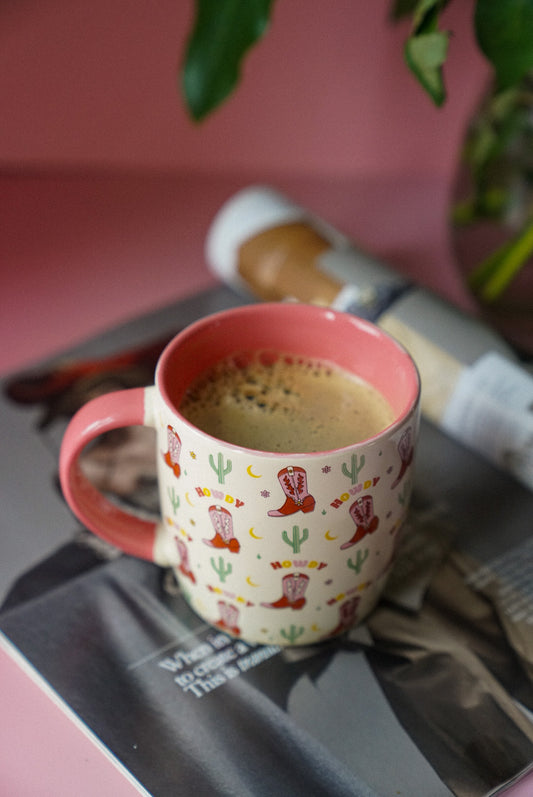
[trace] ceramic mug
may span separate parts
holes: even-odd
[[[88,528],[127,553],[173,568],[187,602],[207,623],[252,643],[302,645],[318,642],[341,633],[366,617],[380,597],[394,560],[410,499],[414,448],[418,430],[420,383],[416,367],[406,350],[376,326],[351,315],[316,306],[292,303],[262,303],[219,312],[194,323],[169,342],[158,362],[154,386],[124,390],[100,396],[82,407],[69,423],[61,448],[60,475],[63,492],[72,510]],[[272,453],[243,448],[215,438],[192,425],[178,411],[181,396],[196,377],[218,361],[243,349],[272,350],[330,362],[366,380],[384,395],[394,411],[394,422],[370,439],[340,448],[317,453]],[[83,448],[101,434],[115,428],[142,424],[156,428],[161,521],[156,524],[127,513],[110,501],[85,478],[79,460]]]

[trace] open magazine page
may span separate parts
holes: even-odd
[[[57,460],[62,431],[79,405],[98,393],[152,382],[154,365],[165,342],[194,318],[241,301],[224,287],[126,325],[61,358],[3,381],[0,422],[7,450],[3,509],[0,629],[95,735],[149,792],[155,795],[179,794],[408,795],[480,797],[510,781],[533,761],[533,628],[531,520],[533,495],[425,423],[422,427],[414,501],[400,556],[384,599],[365,625],[325,645],[290,649],[249,645],[205,624],[187,607],[171,572],[124,555],[80,527],[64,503],[57,485]],[[158,514],[152,431],[136,427],[102,436],[85,454],[83,468],[97,486],[143,515]]]

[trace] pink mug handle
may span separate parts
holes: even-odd
[[[154,387],[128,389],[105,394],[90,401],[73,416],[64,435],[60,451],[59,472],[62,490],[71,509],[87,528],[128,554],[164,565],[170,564],[162,543],[162,524],[144,520],[122,510],[106,498],[84,475],[79,462],[79,458],[85,446],[103,433],[118,428],[133,425],[155,426],[152,410]]]

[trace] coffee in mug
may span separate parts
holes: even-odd
[[[86,526],[127,553],[173,569],[186,601],[207,623],[228,634],[256,644],[304,645],[332,638],[363,620],[378,602],[395,559],[409,505],[418,422],[420,385],[417,370],[408,352],[384,331],[354,316],[313,305],[268,303],[235,308],[203,318],[178,334],[160,356],[153,386],[115,392],[95,398],[75,414],[65,433],[60,456],[60,481],[68,504]],[[119,427],[143,424],[156,429],[161,520],[155,523],[133,515],[114,504],[88,481],[80,466],[80,452],[100,434]],[[361,429],[362,440],[354,439],[354,405],[367,421],[377,406],[376,425]],[[235,411],[234,394],[262,420],[253,431],[250,416]],[[220,426],[208,427],[218,401],[222,409]],[[306,402],[311,408],[311,421],[299,412]],[[373,397],[361,399],[361,388]],[[265,388],[268,401],[258,399]],[[346,396],[352,409],[342,408]],[[311,442],[313,423],[318,431]]]
[[[362,379],[330,362],[270,350],[256,351],[247,350],[231,355],[218,362],[189,386],[179,406],[180,413],[193,424],[207,433],[232,444],[268,452],[317,452],[343,447],[369,438],[386,428],[394,419],[393,411],[384,396]]]

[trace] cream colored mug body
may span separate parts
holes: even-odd
[[[353,316],[310,305],[265,303],[223,311],[192,324],[169,343],[158,362],[154,386],[120,391],[96,398],[83,407],[69,423],[61,448],[60,473],[62,488],[72,510],[88,528],[127,553],[173,568],[187,602],[206,622],[232,635],[253,643],[291,645],[311,644],[336,636],[364,619],[379,600],[395,557],[410,499],[414,450],[418,431],[420,386],[417,369],[407,352],[382,330]],[[212,437],[190,423],[179,413],[179,400],[193,380],[216,362],[241,350],[273,350],[330,362],[366,380],[385,396],[395,412],[393,423],[370,439],[334,450],[315,453],[272,453],[243,448]],[[156,428],[161,521],[155,524],[130,514],[113,504],[87,480],[78,461],[85,446],[105,431],[140,423]]]

